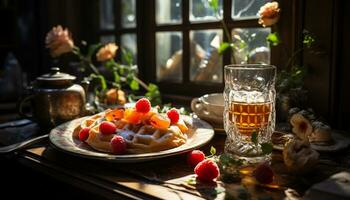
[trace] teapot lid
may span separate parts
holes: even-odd
[[[56,67],[52,67],[50,70],[50,73],[45,74],[37,78],[37,80],[40,86],[44,87],[48,87],[61,86],[61,87],[68,86],[72,84],[72,81],[76,79],[76,77],[65,73],[60,72],[60,68]]]

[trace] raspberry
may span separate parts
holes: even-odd
[[[205,159],[205,155],[202,151],[198,150],[193,150],[193,151],[189,153],[187,158],[187,162],[190,166],[195,167],[197,164]]]
[[[85,142],[89,136],[89,134],[90,128],[86,127],[82,129],[81,129],[79,133],[79,137],[80,141]]]
[[[103,121],[99,126],[100,132],[104,135],[109,135],[115,133],[116,129],[116,125],[114,123],[106,121]]]
[[[169,119],[170,119],[172,124],[176,124],[179,120],[180,116],[179,112],[174,108],[173,108],[171,109],[167,112],[167,115]]]
[[[126,151],[126,143],[123,137],[119,135],[115,135],[111,140],[110,143],[112,148],[112,152],[115,154],[124,154]]]
[[[197,175],[197,178],[203,181],[209,182],[216,178],[220,175],[219,169],[216,163],[209,159],[206,159],[197,164],[197,165],[194,170],[194,171]]]
[[[270,166],[266,163],[262,163],[258,165],[253,172],[253,174],[256,180],[261,183],[264,184],[268,184],[272,182],[274,174]]]
[[[151,105],[150,101],[146,98],[143,98],[139,99],[136,103],[135,107],[137,112],[148,113],[151,109]]]

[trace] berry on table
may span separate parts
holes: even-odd
[[[268,184],[272,182],[274,174],[270,166],[266,163],[262,163],[258,165],[253,172],[253,175],[257,181],[263,184]]]
[[[126,152],[126,148],[127,146],[125,141],[123,137],[119,135],[115,135],[111,140],[110,143],[112,148],[112,152],[115,154],[124,154]]]
[[[81,129],[79,133],[79,137],[80,141],[84,142],[88,139],[89,135],[90,128],[86,127],[82,129]]]
[[[136,102],[135,107],[137,112],[146,113],[150,111],[151,109],[151,105],[150,101],[146,98],[142,98],[140,99]]]
[[[180,115],[177,109],[173,108],[171,109],[167,112],[167,115],[170,120],[172,124],[175,124],[179,121]]]
[[[198,179],[204,181],[208,182],[212,181],[220,175],[219,169],[216,163],[213,161],[209,159],[206,159],[197,164],[197,165],[194,170],[195,174],[196,174]]]
[[[190,152],[187,157],[187,162],[190,166],[195,167],[197,164],[205,159],[205,155],[202,151],[198,150],[194,150]]]
[[[109,135],[115,133],[116,129],[116,125],[113,123],[108,121],[103,121],[99,126],[99,128],[100,132],[104,135]]]

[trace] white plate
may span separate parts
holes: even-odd
[[[350,141],[349,137],[346,137],[347,133],[345,132],[341,132],[333,130],[331,134],[333,139],[333,143],[329,145],[319,145],[315,143],[311,143],[311,147],[316,150],[320,152],[334,152],[345,149],[346,148],[350,145]]]
[[[51,131],[49,136],[50,140],[54,147],[64,152],[78,156],[88,158],[108,161],[115,162],[126,163],[146,161],[152,160],[175,155],[181,154],[198,148],[206,144],[212,139],[214,135],[214,131],[212,126],[202,120],[192,118],[188,116],[182,116],[186,124],[192,124],[191,132],[188,139],[185,144],[175,148],[163,151],[151,153],[137,154],[115,155],[97,151],[93,149],[86,144],[73,137],[73,131],[84,118],[80,118],[63,124],[55,128]]]

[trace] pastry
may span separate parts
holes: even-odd
[[[84,142],[96,150],[101,152],[114,153],[113,145],[111,145],[112,138],[116,136],[121,136],[126,146],[125,153],[134,154],[156,152],[177,147],[186,143],[188,136],[189,129],[184,122],[176,109],[172,109],[166,114],[158,113],[157,109],[146,106],[138,106],[137,102],[134,108],[107,110],[106,111],[90,117],[83,121],[74,131],[74,137],[78,138],[79,133],[83,128],[88,127],[89,129],[89,134],[87,138]]]
[[[298,139],[294,139],[287,142],[284,148],[283,152],[283,156],[284,162],[290,172],[297,173],[301,174],[302,173],[306,172],[312,169],[313,166],[318,163],[319,155],[319,153],[314,150],[310,147],[310,143],[307,141],[302,141]]]
[[[302,113],[298,112],[298,113],[293,114],[290,119],[290,122],[292,126],[292,131],[297,137],[303,141],[308,141],[308,138],[311,133],[312,133],[313,129],[313,128],[310,121],[305,117],[304,116]]]
[[[333,141],[331,133],[331,129],[330,126],[327,125],[322,122],[318,121],[316,121],[312,123],[312,126],[315,128],[309,137],[309,141],[313,143],[328,145],[332,143]]]

